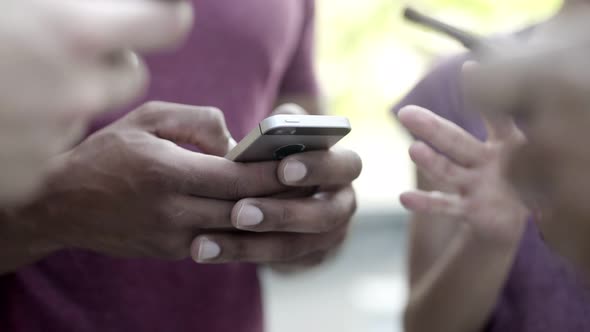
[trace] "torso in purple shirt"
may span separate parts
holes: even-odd
[[[498,302],[485,327],[486,332],[570,332],[590,331],[590,299],[586,290],[570,266],[547,247],[533,221],[529,221],[527,228],[522,238],[519,250],[502,292],[498,297]],[[466,109],[460,87],[460,70],[467,56],[449,59],[440,64],[425,78],[397,105],[396,110],[406,105],[417,105],[428,109],[457,124],[482,141],[486,138],[485,126],[477,113]],[[477,283],[478,276],[474,273],[473,280]],[[468,284],[464,291],[469,292]]]
[[[108,331],[207,331],[258,332],[262,330],[262,320],[260,291],[255,266],[243,265],[199,266],[191,261],[171,262],[145,259],[141,260],[115,259],[95,253],[78,250],[65,250],[0,279],[0,331],[57,331],[61,332]],[[238,139],[242,137],[269,113],[278,94],[314,94],[316,88],[310,59],[313,30],[313,2],[309,0],[194,0],[197,15],[196,26],[185,47],[173,55],[152,57],[148,62],[152,72],[152,84],[147,99],[217,107],[223,110],[233,135]],[[127,112],[120,112],[97,120],[93,131],[110,123]]]

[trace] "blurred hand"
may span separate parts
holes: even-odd
[[[130,101],[143,91],[147,81],[147,73],[139,57],[131,51],[147,52],[170,47],[181,41],[191,25],[192,13],[189,3],[182,1],[169,2],[150,0],[98,0],[90,1],[68,0],[4,0],[0,13],[0,137],[0,204],[23,200],[40,185],[41,171],[46,160],[81,138],[89,118],[97,112],[121,105]]]
[[[249,197],[241,200],[232,208],[231,221],[234,227],[245,232],[229,233],[207,233],[197,237],[193,243],[192,254],[196,261],[206,263],[242,262],[273,263],[274,267],[284,271],[314,265],[321,262],[343,242],[346,236],[350,220],[356,209],[356,196],[351,184],[360,174],[363,165],[359,156],[352,151],[337,149],[326,151],[316,151],[297,154],[288,157],[281,161],[276,173],[266,175],[277,179],[290,190],[280,197]],[[288,104],[279,107],[274,114],[305,114],[304,110],[297,106]],[[315,188],[310,194],[309,188]]]
[[[542,207],[539,223],[545,240],[556,250],[586,269],[590,269],[590,206],[587,201],[590,191],[590,153],[585,144],[590,137],[588,129],[590,125],[590,53],[588,32],[590,12],[590,5],[581,1],[575,3],[547,22],[535,29],[530,43],[523,45],[519,51],[507,51],[497,58],[466,71],[464,75],[467,99],[486,113],[489,117],[510,115],[515,117],[527,137],[527,143],[512,154],[508,175],[526,201],[535,202],[535,207]]]
[[[418,170],[439,187],[444,188],[444,192],[428,192],[416,190],[402,194],[400,200],[408,210],[420,214],[445,217],[461,225],[483,245],[496,246],[505,246],[516,250],[526,223],[528,210],[504,178],[503,173],[507,155],[525,141],[522,134],[511,121],[497,122],[488,122],[489,139],[485,142],[481,142],[453,123],[427,110],[414,106],[409,106],[399,112],[398,117],[402,124],[415,136],[423,141],[413,143],[410,149],[410,156],[417,166]]]

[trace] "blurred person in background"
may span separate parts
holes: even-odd
[[[517,52],[509,51],[495,60],[483,63],[465,76],[468,97],[490,117],[510,115],[517,119],[527,138],[527,143],[512,153],[508,167],[508,176],[525,200],[534,203],[534,208],[543,216],[537,221],[546,242],[557,252],[575,264],[583,274],[585,281],[590,283],[590,209],[587,201],[590,177],[588,171],[590,164],[590,155],[584,143],[588,133],[590,101],[590,77],[587,70],[590,66],[590,36],[587,32],[590,27],[590,1],[572,1],[567,3],[563,11],[536,29],[527,46]]]
[[[93,115],[130,101],[141,93],[148,78],[139,56],[123,48],[140,52],[149,52],[173,46],[184,37],[191,22],[190,4],[183,2],[167,3],[149,0],[119,1],[111,0],[87,1],[65,0],[56,1],[40,0],[3,0],[0,19],[0,206],[22,203],[39,190],[49,158],[63,151],[79,140]]]
[[[462,82],[463,64],[471,55],[461,55],[442,62],[415,87],[395,108],[401,123],[418,139],[410,148],[410,155],[418,170],[418,190],[403,194],[400,199],[405,207],[415,213],[411,225],[409,264],[410,297],[405,314],[405,327],[409,332],[424,331],[590,331],[590,322],[587,318],[590,302],[579,267],[555,253],[545,242],[527,206],[504,177],[506,165],[513,153],[525,146],[524,133],[508,118],[494,117],[485,121],[478,113],[478,104],[465,104]],[[516,35],[524,42],[533,38],[536,33],[543,31],[543,23]],[[566,2],[556,18],[575,10],[578,2]],[[531,173],[543,165],[528,164]],[[466,65],[465,75],[476,69]]]
[[[153,76],[147,99],[175,102],[151,102],[97,119],[92,128],[93,134],[77,146],[53,160],[65,167],[52,172],[40,197],[25,207],[8,211],[1,216],[3,252],[0,256],[1,331],[216,331],[255,332],[263,329],[261,294],[256,265],[243,263],[266,263],[280,268],[310,266],[319,263],[344,240],[356,203],[351,183],[360,173],[362,163],[356,153],[344,149],[296,154],[278,162],[238,164],[222,158],[234,143],[231,137],[241,138],[282,103],[295,103],[277,108],[277,112],[322,113],[313,62],[314,2],[310,0],[267,1],[263,0],[193,0],[199,17],[185,47],[175,54],[150,57],[147,62]],[[180,145],[200,150],[194,153]]]

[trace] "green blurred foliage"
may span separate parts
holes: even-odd
[[[414,84],[419,77],[424,74],[435,56],[461,51],[454,42],[403,21],[400,14],[404,4],[394,0],[340,0],[336,1],[318,0],[318,36],[320,72],[329,104],[333,112],[349,116],[357,123],[374,126],[387,121],[387,109]],[[561,2],[556,0],[414,0],[411,5],[421,10],[456,25],[484,34],[508,32],[540,20],[554,12]]]

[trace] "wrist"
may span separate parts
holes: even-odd
[[[488,230],[484,232],[479,231],[468,225],[460,228],[459,235],[463,244],[464,250],[472,250],[477,248],[476,251],[488,257],[492,256],[496,259],[500,259],[502,257],[512,258],[519,248],[521,239],[526,225],[526,218],[524,222],[515,223],[515,227],[509,231],[502,232],[498,232],[494,234]]]
[[[61,204],[57,201],[55,193],[59,192],[58,187],[63,181],[67,173],[66,162],[68,157],[64,155],[55,158],[48,163],[43,189],[34,200],[23,206],[0,210],[0,239],[7,250],[0,256],[29,257],[36,257],[41,258],[63,248],[59,241],[59,223],[53,222],[58,218],[62,219],[66,217],[65,214],[59,212]]]

